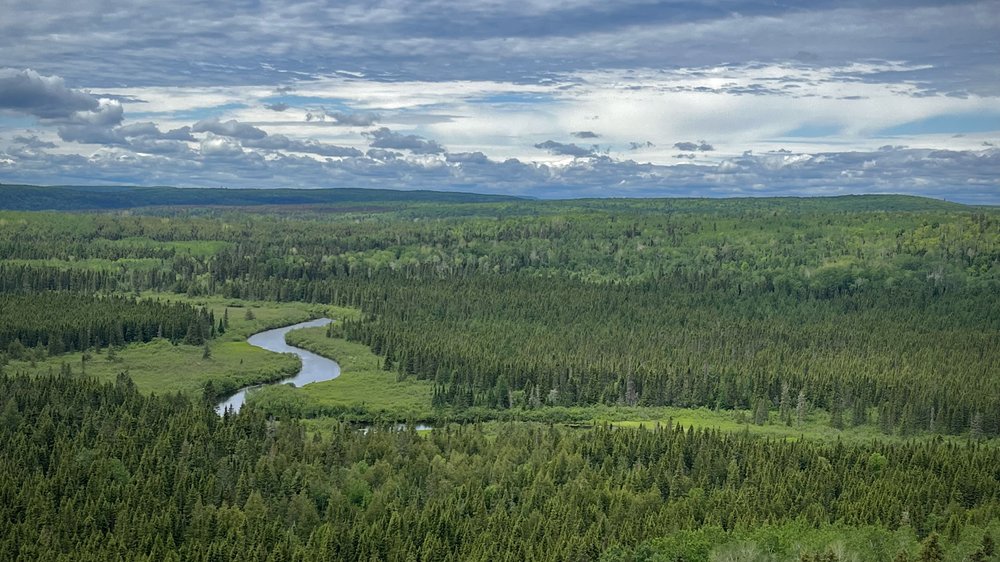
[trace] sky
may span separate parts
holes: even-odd
[[[1000,2],[720,0],[702,2],[627,0],[468,0],[323,1],[245,0],[138,2],[123,0],[0,0],[0,183],[169,185],[183,187],[367,187],[485,192],[547,198],[604,197],[835,195],[854,193],[906,193],[969,203],[1000,204]]]

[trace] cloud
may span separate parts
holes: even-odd
[[[394,160],[403,156],[403,154],[398,152],[381,149],[369,149],[366,153],[367,158],[380,161]]]
[[[562,143],[550,140],[533,145],[536,148],[546,150],[553,154],[577,157],[588,157],[596,155],[594,150],[586,148],[570,143]]]
[[[64,141],[85,144],[119,145],[126,143],[126,139],[117,133],[112,129],[104,126],[94,125],[66,125],[58,128],[58,136]]]
[[[193,141],[197,140],[191,134],[191,127],[187,126],[180,127],[166,132],[162,132],[157,125],[151,122],[140,122],[118,127],[114,130],[120,135],[127,138],[136,137],[164,140],[189,141]]]
[[[5,109],[27,114],[46,120],[62,120],[71,119],[79,113],[85,114],[99,109],[99,99],[89,94],[67,88],[62,78],[55,76],[43,76],[31,69],[19,70],[3,67],[0,71],[0,110]]]
[[[148,154],[152,154],[171,155],[179,157],[190,157],[195,155],[186,142],[175,140],[166,140],[149,137],[143,137],[130,140],[127,146],[129,150],[139,153]]]
[[[512,158],[500,162],[475,153],[451,153],[438,157],[408,158],[399,153],[374,149],[362,157],[322,160],[278,152],[266,158],[240,147],[237,139],[209,134],[201,143],[200,150],[170,154],[165,146],[156,153],[136,154],[124,146],[85,156],[8,149],[0,152],[0,181],[36,183],[72,183],[86,176],[92,183],[122,183],[155,185],[259,187],[327,187],[341,185],[414,189],[470,190],[551,197],[652,196],[722,196],[835,195],[854,193],[908,193],[973,203],[1000,204],[1000,149],[968,150],[903,149],[840,152],[747,154],[714,162],[659,165],[597,156],[557,165],[527,162]]]
[[[591,139],[600,137],[601,136],[591,131],[577,131],[570,134],[574,137],[581,139]]]
[[[209,132],[220,135],[241,139],[261,139],[267,136],[266,132],[254,126],[234,120],[230,120],[223,122],[216,118],[212,118],[199,121],[191,128],[191,132]]]
[[[698,151],[702,152],[713,151],[716,149],[712,145],[702,140],[695,142],[677,142],[672,146],[679,150],[689,152]]]
[[[266,108],[272,111],[279,112],[283,112],[290,108],[289,104],[282,102],[270,104],[265,104]]]
[[[332,119],[334,123],[339,125],[368,127],[372,125],[380,120],[380,116],[375,113],[355,113],[333,112],[327,112],[326,115]]]
[[[257,139],[247,139],[242,141],[243,147],[264,149],[273,151],[282,150],[314,154],[332,157],[359,157],[364,155],[361,151],[350,147],[345,147],[309,140],[296,140],[280,134],[276,134]]]
[[[473,164],[489,164],[491,161],[484,153],[477,151],[475,152],[451,153],[446,154],[446,161],[452,163]]]
[[[371,139],[370,146],[374,148],[381,148],[401,150],[408,150],[415,154],[439,154],[446,151],[437,141],[426,139],[417,135],[396,133],[385,127],[383,127],[364,134]]]
[[[656,146],[655,144],[650,141],[641,142],[637,142],[633,141],[634,142],[629,142],[629,150],[638,150],[646,148],[652,148]]]
[[[48,141],[42,141],[35,135],[17,135],[11,140],[15,143],[23,146],[27,148],[35,150],[56,148],[56,144]]]
[[[210,135],[200,143],[200,153],[204,156],[232,157],[243,155],[244,152],[239,142],[231,138],[224,136],[218,136]]]

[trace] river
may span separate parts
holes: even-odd
[[[304,349],[289,345],[285,341],[286,334],[295,329],[326,326],[333,321],[328,318],[322,318],[253,334],[247,341],[251,345],[279,353],[293,353],[301,359],[302,368],[295,376],[281,380],[273,384],[286,384],[290,383],[297,387],[316,382],[326,381],[336,378],[340,373],[340,366],[336,362]],[[247,392],[265,385],[253,385],[241,389],[233,395],[222,401],[215,408],[220,415],[230,408],[235,412],[239,411],[246,399]]]

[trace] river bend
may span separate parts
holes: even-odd
[[[304,349],[286,344],[285,337],[287,333],[295,329],[326,326],[333,321],[328,318],[322,318],[253,334],[247,341],[251,345],[278,353],[293,353],[301,359],[301,369],[295,376],[280,380],[273,384],[292,384],[297,387],[316,382],[326,381],[336,378],[340,373],[340,365],[334,361]],[[216,405],[216,412],[222,415],[228,408],[237,413],[245,402],[248,391],[266,385],[253,385],[243,388]]]

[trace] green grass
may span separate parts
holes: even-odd
[[[125,270],[136,271],[149,271],[169,267],[163,260],[155,258],[123,258],[114,260],[98,258],[86,258],[69,260],[57,259],[17,259],[5,260],[6,265],[21,265],[35,267],[54,267],[62,269],[88,270],[95,271]]]
[[[307,415],[345,414],[354,419],[426,420],[435,416],[431,408],[432,383],[413,379],[398,382],[396,373],[381,370],[381,359],[366,346],[341,339],[326,337],[326,328],[307,328],[290,332],[285,338],[288,343],[337,361],[341,368],[341,375],[333,380],[309,384],[301,388],[279,387],[266,387],[252,394],[251,401],[267,409],[294,408]]]
[[[904,437],[896,435],[886,435],[873,425],[849,427],[839,430],[830,425],[828,413],[821,411],[815,411],[809,414],[801,425],[794,422],[790,427],[779,420],[776,412],[772,412],[769,421],[764,425],[742,422],[740,418],[752,420],[752,411],[715,411],[705,408],[692,409],[678,408],[635,408],[628,411],[593,418],[594,423],[608,422],[617,427],[643,427],[650,429],[670,423],[688,427],[714,429],[723,432],[745,432],[759,436],[777,439],[840,440],[852,442],[870,442],[875,439],[894,441],[903,441],[917,436]]]
[[[225,334],[218,337],[213,341],[243,341],[249,336],[262,331],[326,316],[333,318],[350,318],[360,313],[354,310],[345,308],[297,302],[284,302],[252,301],[214,296],[189,296],[184,294],[145,292],[141,296],[186,303],[201,307],[206,307],[213,312],[217,323],[228,309],[229,327]],[[247,309],[252,312],[253,319],[246,319]]]
[[[11,373],[37,374],[59,371],[64,363],[75,373],[82,373],[103,380],[114,380],[121,372],[127,372],[143,392],[169,393],[178,392],[200,397],[205,384],[211,381],[216,389],[224,393],[252,384],[275,381],[296,373],[301,365],[296,356],[273,353],[250,345],[244,340],[254,333],[327,315],[337,318],[345,318],[358,314],[354,310],[301,303],[256,302],[216,297],[190,297],[186,295],[149,292],[142,296],[209,307],[219,321],[228,307],[230,328],[222,335],[208,342],[211,356],[205,360],[203,346],[174,345],[163,339],[128,345],[115,351],[116,358],[109,362],[107,350],[100,353],[91,353],[91,358],[84,365],[81,353],[70,353],[52,357],[40,357],[33,361],[13,361],[4,369]],[[247,309],[252,311],[254,319],[246,319]]]
[[[810,411],[801,425],[795,422],[790,426],[780,421],[777,411],[772,411],[767,422],[763,426],[752,423],[753,413],[748,410],[713,410],[706,408],[649,407],[633,407],[594,405],[579,407],[548,407],[514,413],[514,417],[539,421],[548,420],[579,427],[608,423],[615,427],[652,429],[670,424],[731,433],[742,432],[766,438],[791,440],[798,439],[863,443],[879,440],[893,442],[902,442],[914,439],[934,439],[939,438],[965,441],[966,435],[948,436],[926,432],[907,435],[885,434],[873,423],[859,426],[847,426],[841,430],[831,427],[829,413],[818,409]]]
[[[204,359],[202,346],[174,345],[164,338],[145,343],[131,344],[115,352],[115,360],[109,360],[107,351],[93,355],[84,365],[81,353],[65,354],[32,363],[19,361],[11,362],[6,369],[13,373],[36,374],[59,371],[62,364],[68,364],[74,373],[84,373],[102,380],[112,381],[122,372],[128,373],[139,389],[145,392],[168,393],[179,392],[199,397],[205,383],[209,381],[221,388],[236,388],[254,383],[279,379],[294,373],[299,369],[299,361],[295,356],[272,353],[242,342],[214,342],[210,343],[211,357]]]

